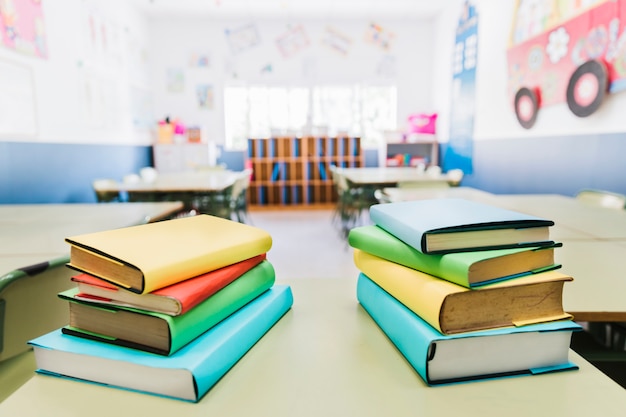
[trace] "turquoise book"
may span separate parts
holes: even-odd
[[[560,264],[555,263],[554,249],[562,246],[561,242],[550,245],[534,247],[476,251],[441,254],[425,254],[402,241],[378,226],[372,225],[355,227],[349,231],[348,241],[350,246],[387,260],[446,280],[468,288],[473,288],[509,279],[543,272],[560,268]]]
[[[175,316],[129,307],[106,305],[75,299],[78,289],[70,289],[58,295],[69,302],[69,326],[63,327],[62,332],[71,335],[142,350],[163,355],[170,355],[236,311],[271,287],[275,281],[275,270],[269,261],[265,260],[243,274],[232,282],[184,314]]]
[[[447,253],[479,250],[552,245],[549,227],[554,225],[554,221],[514,211],[469,200],[454,198],[435,199],[409,201],[371,205],[369,212],[371,220],[377,225],[422,253]]]
[[[260,296],[171,356],[164,356],[63,334],[59,329],[30,341],[34,351],[38,373],[162,396],[192,402],[197,402],[269,331],[292,306],[293,298],[290,286],[275,285]]]
[[[508,327],[490,330],[443,335],[390,295],[361,272],[357,282],[357,299],[361,305],[424,381],[428,385],[437,385],[511,376],[534,375],[552,372],[577,369],[576,365],[569,360],[569,349],[572,332],[581,330],[581,326],[570,320],[564,320],[517,327]]]

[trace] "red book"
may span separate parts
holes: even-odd
[[[76,282],[79,291],[74,298],[94,303],[105,304],[128,307],[157,312],[175,316],[183,314],[229,284],[265,259],[267,254],[262,254],[243,261],[215,270],[145,294],[138,294],[116,286],[98,278],[84,273],[72,277],[72,281]]]

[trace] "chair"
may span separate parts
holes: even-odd
[[[122,201],[121,195],[119,191],[110,191],[110,188],[114,188],[117,187],[117,181],[113,179],[97,179],[92,182],[92,187],[96,195],[97,202],[118,202]]]
[[[0,323],[4,326],[0,326],[0,362],[30,349],[25,343],[31,339],[68,323],[67,304],[55,296],[60,292],[69,289],[74,286],[70,279],[75,272],[65,266],[69,261],[69,257],[63,257],[43,263],[19,269],[0,276]]]
[[[232,212],[235,216],[238,222],[243,223],[247,223],[248,209],[247,211],[248,206],[247,191],[251,181],[252,169],[245,169],[238,177],[233,186],[230,203]]]
[[[578,192],[575,197],[578,200],[587,203],[607,208],[618,209],[624,209],[626,206],[626,195],[613,192],[595,189],[583,189]]]
[[[331,165],[329,169],[337,194],[337,203],[335,211],[333,214],[333,222],[339,221],[342,236],[346,238],[350,229],[360,224],[363,210],[368,208],[377,201],[374,195],[375,190],[364,187],[360,187],[354,184],[338,172],[336,165]]]
[[[378,190],[375,190],[374,195],[377,201],[382,204],[386,203],[390,203],[391,201],[388,195],[384,193],[384,191],[380,189],[376,189]]]

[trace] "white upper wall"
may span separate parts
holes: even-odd
[[[30,135],[4,134],[0,139],[8,141],[19,140],[65,143],[114,143],[119,144],[150,143],[151,138],[146,129],[136,127],[133,121],[137,106],[133,102],[133,91],[148,89],[145,62],[139,58],[145,48],[145,27],[143,18],[137,15],[125,2],[104,0],[65,0],[42,2],[48,52],[48,58],[44,59],[20,53],[0,46],[0,62],[17,71],[31,72],[30,85],[23,81],[15,88],[33,90],[34,98],[31,103],[21,103],[27,111],[33,112],[36,126],[22,129]]]
[[[205,127],[208,140],[223,144],[224,130],[222,101],[224,86],[261,83],[271,85],[304,86],[336,84],[394,84],[398,86],[398,121],[401,128],[409,114],[416,112],[429,112],[434,110],[432,99],[432,75],[433,34],[431,21],[407,20],[375,21],[385,31],[393,34],[388,50],[367,42],[365,38],[370,20],[363,19],[341,20],[333,19],[291,20],[240,20],[220,21],[201,19],[161,18],[150,21],[150,37],[155,113],[159,119],[168,116],[181,118],[185,124]],[[259,43],[240,52],[232,51],[225,31],[233,32],[250,25],[257,30]],[[276,44],[277,39],[287,33],[290,28],[303,28],[308,43],[289,56],[284,56]],[[199,108],[195,93],[198,84],[207,84],[213,87],[215,105],[212,110]],[[184,86],[181,92],[172,93],[167,90],[167,71],[178,68],[184,75]],[[340,53],[325,44],[328,27],[347,39],[345,54]],[[189,61],[194,54],[206,54],[210,61],[209,68],[190,68]]]

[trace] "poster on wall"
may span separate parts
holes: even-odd
[[[166,88],[168,92],[173,93],[179,93],[183,92],[184,88],[184,71],[179,68],[169,68],[166,73]]]
[[[247,25],[233,29],[225,29],[225,33],[228,43],[233,54],[238,54],[246,50],[251,49],[261,44],[259,32],[255,24],[252,23]]]
[[[366,31],[365,38],[366,42],[374,45],[386,51],[390,50],[392,46],[392,42],[395,36],[394,33],[378,24],[372,22],[368,26]]]
[[[209,53],[192,53],[189,58],[189,66],[192,68],[200,68],[209,69],[211,61]]]
[[[47,53],[46,34],[41,1],[3,0],[0,3],[0,44],[21,53],[34,56],[41,58],[47,58]]]
[[[457,27],[453,60],[453,71],[449,141],[443,163],[444,170],[461,169],[466,174],[471,174],[473,170],[472,160],[473,152],[474,119],[475,105],[475,82],[477,58],[478,32],[478,16],[474,6],[470,1],[466,1],[463,5],[462,13]]]
[[[212,110],[214,107],[214,93],[212,85],[204,84],[200,84],[196,86],[196,92],[198,107],[202,109]]]
[[[322,43],[328,47],[332,50],[344,56],[348,55],[350,49],[352,45],[352,39],[346,35],[339,30],[330,26],[326,26],[323,38]]]
[[[309,46],[309,39],[305,30],[301,25],[293,27],[289,27],[286,32],[277,38],[276,44],[283,57],[288,58],[293,56]]]

